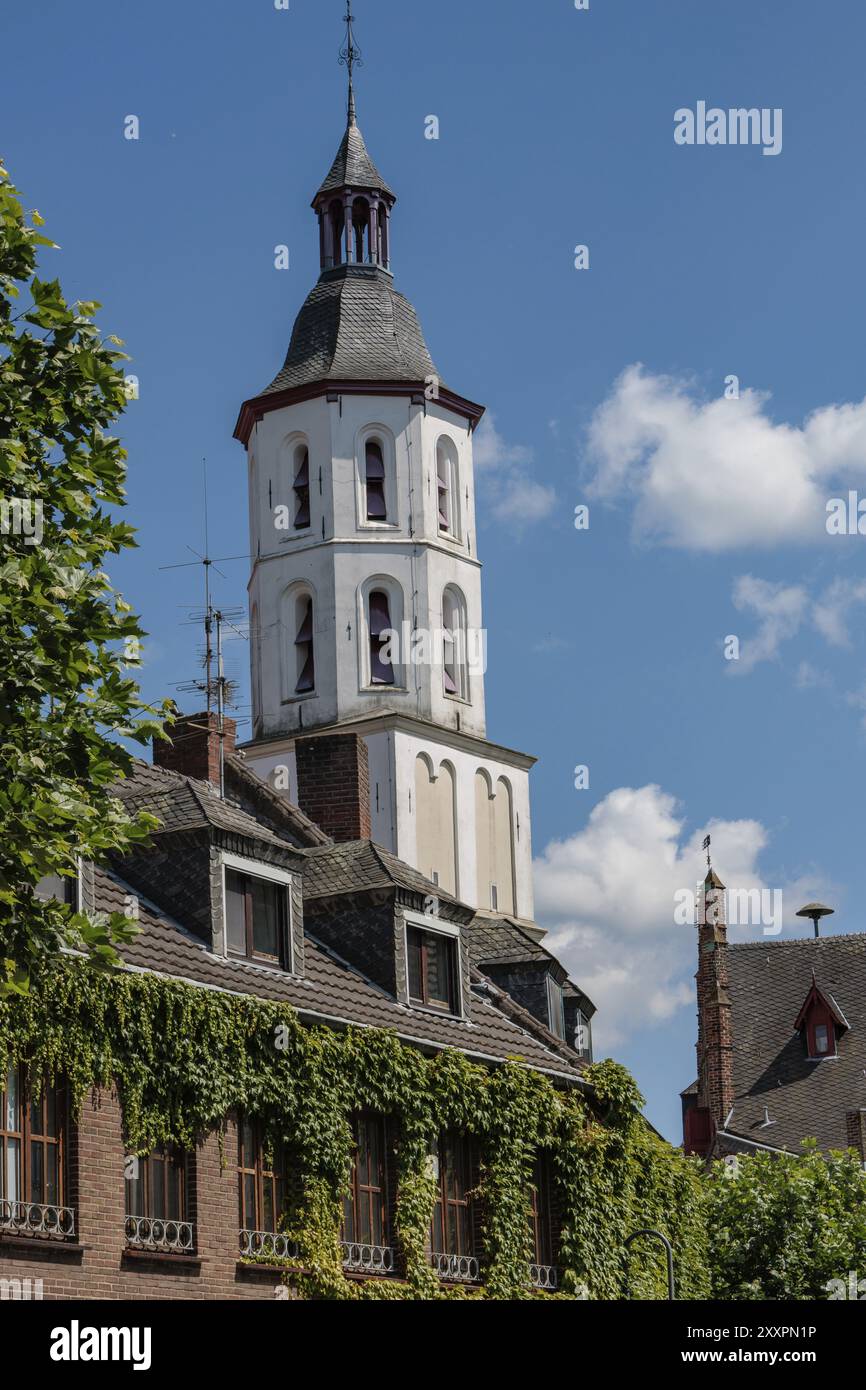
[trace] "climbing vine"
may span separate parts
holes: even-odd
[[[288,1274],[302,1296],[341,1299],[480,1297],[503,1299],[543,1297],[527,1285],[531,1250],[528,1195],[537,1152],[548,1152],[562,1221],[558,1262],[563,1271],[561,1298],[665,1297],[665,1263],[653,1246],[624,1244],[638,1227],[655,1226],[675,1243],[680,1298],[707,1296],[705,1186],[695,1166],[653,1134],[638,1112],[642,1099],[626,1071],[609,1061],[587,1071],[588,1089],[560,1089],[516,1059],[496,1068],[482,1067],[454,1050],[427,1057],[386,1030],[304,1028],[291,1006],[210,991],[147,974],[105,973],[71,960],[45,967],[28,994],[0,1001],[0,1075],[10,1064],[27,1063],[34,1077],[67,1080],[76,1113],[91,1088],[116,1086],[123,1110],[126,1143],[141,1155],[163,1142],[191,1148],[236,1108],[261,1121],[268,1146],[284,1141],[294,1156],[295,1189],[286,1228],[300,1246],[302,1272]],[[367,1108],[389,1116],[398,1141],[395,1233],[404,1278],[351,1282],[343,1274],[339,1232],[342,1200],[351,1166],[353,1112]],[[428,1155],[439,1133],[451,1129],[474,1136],[481,1155],[478,1199],[483,1218],[483,1288],[471,1291],[441,1288],[425,1252],[437,1190]]]

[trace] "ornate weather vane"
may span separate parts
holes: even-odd
[[[346,43],[340,52],[339,63],[347,67],[349,79],[348,112],[350,120],[354,120],[356,114],[353,75],[355,67],[363,67],[363,59],[361,49],[355,42],[353,27],[354,17],[351,11],[351,0],[347,0],[347,11],[344,19],[347,29],[347,38]]]
[[[712,869],[710,852],[711,840],[710,834],[704,840],[702,848],[707,854],[707,860],[708,872]]]

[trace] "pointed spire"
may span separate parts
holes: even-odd
[[[353,27],[354,17],[351,11],[351,0],[347,0],[347,10],[344,20],[347,30],[346,44],[341,50],[339,59],[340,65],[346,65],[348,72],[348,105],[347,109],[348,125],[356,125],[356,110],[354,86],[354,67],[363,65],[363,58],[360,48],[355,42]]]

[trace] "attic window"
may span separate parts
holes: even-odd
[[[548,973],[547,978],[547,990],[549,1023],[550,1031],[560,1039],[565,1040],[565,1029],[564,1004],[562,987]]]
[[[844,1015],[834,998],[819,987],[813,976],[812,986],[795,1023],[795,1028],[804,1038],[809,1058],[817,1061],[838,1056],[837,1042],[839,1038],[849,1027]]]
[[[225,867],[225,928],[228,954],[290,968],[288,925],[290,919],[289,904],[289,885],[284,882],[277,882]]]
[[[407,926],[407,960],[409,995],[411,1002],[453,1014],[457,1010],[457,940],[448,936]]]

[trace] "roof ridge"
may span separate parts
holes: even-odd
[[[734,942],[729,942],[729,949],[737,950],[774,947],[805,945],[813,947],[823,945],[834,942],[859,941],[866,943],[866,930],[858,932],[840,933],[819,937],[809,936],[804,936],[796,938]]]

